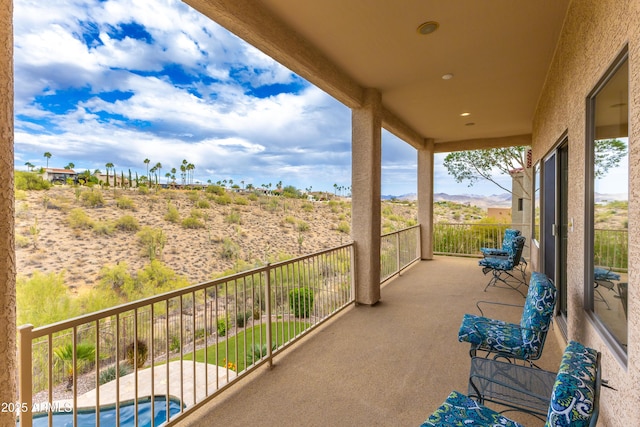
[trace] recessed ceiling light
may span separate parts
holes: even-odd
[[[447,73],[442,76],[442,79],[447,80],[449,80],[453,78],[455,76],[451,73]]]
[[[460,114],[460,116],[465,117],[470,116],[471,113],[467,112],[464,112]]]
[[[416,31],[420,34],[423,35],[427,35],[432,33],[436,31],[439,27],[439,23],[434,21],[429,21],[423,23],[418,26]]]

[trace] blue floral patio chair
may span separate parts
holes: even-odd
[[[520,230],[512,229],[506,229],[504,233],[502,244],[501,248],[488,248],[484,247],[480,249],[484,257],[491,256],[505,256],[509,255],[512,249],[511,246],[511,241],[516,237],[520,236],[521,233]]]
[[[614,281],[620,281],[620,275],[612,271],[610,267],[606,268],[602,267],[594,267],[594,284],[595,300],[602,302],[606,305],[607,309],[610,309],[610,306],[606,298],[601,293],[599,288],[602,287],[614,292],[614,297],[621,297],[615,294],[614,285],[615,287]]]
[[[458,337],[459,342],[467,342],[471,344],[470,353],[471,357],[475,357],[478,350],[486,352],[487,356],[493,354],[495,358],[499,357],[526,361],[531,364],[541,356],[546,336],[550,326],[556,302],[556,288],[544,273],[533,272],[531,278],[520,323],[516,324],[471,314],[464,314]],[[506,304],[496,303],[501,305],[514,306],[511,304]]]
[[[509,253],[505,256],[488,256],[480,260],[479,264],[482,268],[484,274],[492,273],[492,277],[485,288],[485,292],[491,286],[496,286],[499,281],[524,295],[518,288],[522,285],[526,285],[525,276],[525,271],[519,267],[520,265],[525,242],[525,237],[521,236],[516,236],[511,240]],[[517,275],[514,275],[514,269],[518,271]]]
[[[601,384],[600,353],[573,340],[565,349],[551,394],[545,427],[596,427],[599,411],[599,399]],[[511,427],[523,427],[522,425],[483,405],[461,393],[453,391],[442,405],[423,423],[421,427],[457,427],[461,426],[492,427],[498,426]],[[527,389],[522,389],[517,392],[526,393]]]

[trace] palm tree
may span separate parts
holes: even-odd
[[[195,166],[191,163],[189,163],[186,167],[187,171],[190,171],[191,184],[193,184],[193,177],[194,179],[193,171],[195,168]]]
[[[71,390],[73,383],[73,374],[74,370],[73,355],[74,352],[72,344],[67,344],[52,350],[57,358],[66,368],[68,377],[67,390]],[[91,362],[95,359],[95,346],[89,344],[80,343],[76,345],[75,356],[78,370],[80,370],[84,364]]]
[[[112,168],[114,168],[114,164],[110,162],[105,164],[106,171],[107,177],[107,179],[106,183],[108,187],[109,185],[109,170]],[[114,182],[115,180],[115,170],[114,172]],[[115,186],[115,181],[114,184]]]
[[[149,174],[149,166],[150,160],[147,158],[145,158],[143,162],[146,164],[147,170],[147,178]]]
[[[64,168],[69,170],[74,168],[75,166],[75,164],[71,162],[69,162]]]
[[[162,165],[159,161],[155,166],[156,169],[159,176],[161,173]]]
[[[35,166],[31,163],[26,161],[25,166],[27,166],[28,170],[29,171],[31,172]]]
[[[47,159],[46,166],[48,168],[49,159],[53,156],[52,155],[50,152],[46,152],[45,151],[44,156]]]

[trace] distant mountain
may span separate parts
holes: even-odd
[[[607,194],[605,193],[596,193],[595,192],[594,197],[596,203],[605,203],[613,201],[627,201],[628,199],[628,193]]]
[[[494,207],[502,207],[507,208],[511,207],[511,193],[506,193],[488,196],[468,194],[460,195],[451,195],[444,193],[436,193],[434,196],[434,202],[448,201],[462,204],[466,204],[476,206],[483,208]],[[393,195],[386,195],[382,196],[383,201],[392,199],[414,201],[417,199],[417,194],[413,193],[395,196]]]

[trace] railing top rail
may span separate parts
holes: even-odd
[[[403,229],[394,231],[387,233],[381,235],[381,237],[385,237],[391,235],[398,234],[415,228],[419,228],[420,226],[420,224],[416,224],[416,225],[411,226]]]
[[[447,225],[470,226],[480,226],[493,227],[497,226],[516,227],[529,227],[531,224],[519,223],[467,223],[469,222],[462,223],[440,222],[435,222],[434,225]]]
[[[98,320],[110,317],[125,312],[148,306],[184,295],[189,294],[227,282],[241,279],[290,264],[353,246],[353,241],[339,246],[319,251],[314,253],[267,265],[213,280],[208,282],[204,282],[131,302],[126,303],[106,309],[68,319],[48,325],[38,327],[33,329],[30,334],[31,338],[34,339]],[[20,329],[28,328],[31,325],[22,325]]]

